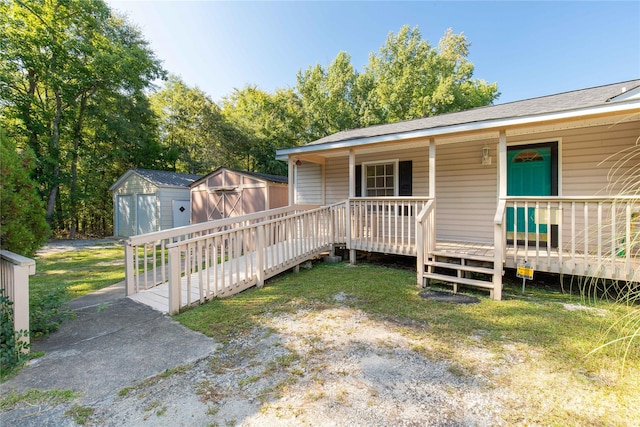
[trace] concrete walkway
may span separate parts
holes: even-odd
[[[184,327],[156,310],[124,297],[124,284],[120,283],[92,294],[71,301],[68,306],[77,313],[74,319],[64,322],[58,331],[41,340],[35,340],[32,345],[32,352],[44,351],[44,356],[33,360],[14,377],[1,385],[0,398],[12,391],[20,393],[30,389],[51,390],[73,390],[82,394],[74,404],[94,406],[108,405],[123,388],[172,368],[194,362],[213,353],[218,346],[212,339]],[[34,407],[24,406],[0,413],[0,425],[43,426],[75,425],[63,412],[70,407],[42,405]]]

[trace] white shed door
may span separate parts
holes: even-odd
[[[144,234],[156,231],[157,220],[156,195],[138,194],[137,197],[137,234]]]
[[[115,236],[128,237],[134,234],[132,209],[133,201],[133,195],[118,195],[116,198],[117,211],[116,212],[116,217]]]
[[[177,227],[188,225],[190,224],[190,200],[172,200],[173,208],[173,220],[172,224],[174,228]]]

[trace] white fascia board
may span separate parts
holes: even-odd
[[[289,155],[328,150],[351,148],[371,144],[425,137],[435,137],[458,133],[474,131],[482,131],[536,123],[553,120],[571,119],[599,114],[623,112],[640,108],[640,100],[583,108],[576,110],[568,110],[528,116],[495,119],[426,129],[361,138],[352,139],[315,145],[308,145],[286,149],[276,150],[276,160],[286,160]]]

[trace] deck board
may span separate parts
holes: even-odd
[[[257,275],[256,271],[257,261],[256,252],[252,253],[218,264],[215,269],[211,265],[202,275],[202,282],[203,298],[207,300],[218,296],[228,296],[253,286],[257,283]],[[265,267],[265,277],[271,277],[296,265],[304,262],[328,250],[328,245],[317,250],[309,251],[297,257],[286,256],[295,252],[294,247],[302,248],[304,244],[311,244],[312,237],[308,239],[295,239],[290,241],[277,243],[266,248]],[[131,299],[149,306],[166,314],[169,312],[169,285],[166,281],[157,285],[128,296]],[[181,278],[181,307],[199,302],[201,298],[200,289],[200,273],[195,273]],[[217,275],[219,286],[215,289],[215,275]]]

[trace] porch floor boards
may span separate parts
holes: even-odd
[[[180,286],[181,294],[180,298],[181,308],[202,301],[210,300],[215,297],[226,297],[240,292],[257,284],[256,266],[257,266],[256,252],[252,252],[217,265],[215,269],[211,265],[206,271],[193,273],[188,277],[183,275]],[[303,248],[309,248],[314,238],[296,239],[290,241],[277,243],[266,248],[265,265],[265,279],[291,268],[328,251],[329,245],[324,246],[316,250],[309,250],[298,256],[290,255]],[[146,305],[165,314],[169,313],[169,283],[166,281],[157,285],[128,296],[128,298]],[[200,289],[200,276],[203,280],[202,287],[202,296]],[[218,285],[216,290],[215,286],[216,281]]]

